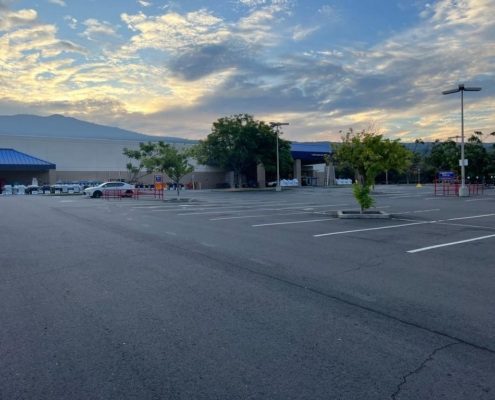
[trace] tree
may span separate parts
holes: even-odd
[[[482,141],[482,136],[481,132],[475,134],[468,138],[467,142],[465,144],[465,157],[468,161],[467,172],[471,178],[477,177],[482,180],[485,175],[489,170],[490,158],[488,153]]]
[[[276,131],[263,121],[257,121],[247,114],[239,114],[233,116],[220,118],[213,124],[211,132],[205,140],[201,141],[194,150],[194,155],[200,163],[213,166],[217,166],[224,169],[234,171],[234,179],[237,186],[241,186],[241,175],[254,171],[259,163],[263,163],[268,173],[276,169]],[[279,138],[279,149],[281,168],[283,172],[292,161],[290,153],[290,142]]]
[[[132,150],[125,148],[123,153],[130,158],[138,161],[138,165],[131,163],[127,163],[127,168],[130,173],[137,177],[141,174],[143,170],[147,172],[142,176],[155,172],[161,172],[166,174],[173,182],[176,186],[177,190],[177,197],[180,197],[180,180],[189,173],[193,172],[194,168],[188,163],[188,152],[181,152],[169,144],[160,141],[156,143],[140,143],[139,150]]]
[[[342,143],[337,146],[335,155],[338,162],[353,168],[356,176],[356,182],[354,185],[353,193],[361,208],[361,212],[374,205],[374,201],[370,195],[371,188],[374,184],[376,176],[381,172],[389,170],[395,170],[400,172],[406,170],[409,165],[412,154],[396,140],[392,141],[388,139],[384,139],[382,135],[376,133],[371,131],[363,131],[355,133],[351,128],[342,139]]]
[[[437,139],[434,143],[431,150],[428,160],[437,170],[437,172],[441,170],[448,171],[458,171],[459,167],[460,149],[454,141],[450,140],[444,141],[446,142],[441,142]]]

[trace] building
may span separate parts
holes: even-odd
[[[5,184],[30,184],[35,177],[39,183],[53,184],[59,182],[125,180],[131,179],[126,167],[130,160],[123,154],[124,148],[137,149],[142,140],[116,139],[45,137],[22,135],[12,135],[0,134],[0,149],[4,149],[4,158],[8,157],[6,149],[17,152],[18,161],[16,165],[0,164],[0,180]],[[322,186],[333,182],[334,177],[333,168],[326,168],[324,156],[332,154],[329,143],[293,143],[292,154],[295,160],[293,177],[302,185]],[[183,178],[182,182],[191,187],[206,189],[229,185],[233,187],[233,178],[231,174],[218,168],[195,164],[193,159],[195,171]],[[265,186],[265,175],[264,170],[261,165],[258,169],[258,182],[260,186]],[[153,174],[142,178],[142,183],[148,184],[153,183]],[[183,147],[191,144],[174,143],[174,146]],[[163,179],[167,183],[167,176]]]

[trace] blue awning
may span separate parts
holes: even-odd
[[[29,155],[15,150],[11,149],[0,148],[0,170],[43,170],[56,169],[56,165],[54,164]]]
[[[331,154],[332,149],[330,143],[326,142],[319,143],[291,143],[291,154],[294,159],[299,159],[303,162],[307,164],[315,164],[324,163],[325,161],[324,157]]]

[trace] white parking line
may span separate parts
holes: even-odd
[[[318,237],[329,236],[345,234],[349,233],[353,233],[371,231],[389,229],[415,225],[430,224],[435,222],[437,221],[421,221],[423,222],[418,222],[406,224],[401,224],[384,226],[371,228],[353,230],[336,232],[326,233],[321,234],[313,235],[313,237]]]
[[[416,253],[430,250],[438,248],[450,246],[476,241],[487,239],[495,237],[495,234],[491,235],[490,235],[473,238],[454,242],[447,243],[431,246],[415,249],[407,251],[407,253]]]
[[[484,201],[490,201],[493,199],[483,198],[478,198],[480,199],[475,199],[465,200],[465,202],[469,202]]]
[[[395,195],[387,198],[391,199],[395,199],[408,198],[418,197],[422,197],[425,195],[421,194],[416,194],[418,195],[401,195],[399,196]]]
[[[303,205],[299,206],[286,207],[280,208],[268,208],[252,209],[234,210],[226,211],[226,209],[221,210],[217,211],[199,212],[199,213],[194,212],[188,213],[180,213],[176,215],[180,216],[200,215],[211,214],[234,213],[239,213],[247,211],[277,211],[282,210],[299,209],[308,208],[306,207],[317,208],[333,206],[336,205],[304,205],[307,203],[299,203]],[[298,204],[297,202],[293,204]]]
[[[231,220],[236,219],[255,218],[259,218],[277,216],[302,215],[300,214],[324,214],[325,212],[334,211],[338,211],[334,209],[328,209],[330,210],[316,211],[307,211],[297,212],[269,214],[246,215],[242,216],[235,216],[223,217],[211,218],[210,221]]]
[[[353,233],[369,231],[396,228],[400,227],[417,225],[426,224],[430,224],[441,223],[450,221],[463,220],[495,216],[495,212],[491,214],[476,215],[474,216],[460,217],[440,220],[424,221],[415,223],[383,226],[379,227],[362,229],[346,231],[326,233],[322,234],[313,235],[313,237],[319,237],[337,235],[349,233]]]
[[[319,222],[324,221],[335,220],[335,218],[329,218],[325,219],[316,219],[312,220],[294,221],[283,222],[273,223],[260,224],[252,225],[252,227],[274,226],[277,225],[279,225],[298,224],[305,223]]]
[[[438,221],[437,223],[441,225],[457,226],[471,228],[483,229],[490,230],[495,230],[495,227],[484,226],[478,225],[466,224],[456,223],[442,222]]]
[[[396,212],[393,213],[395,214],[406,214],[421,213],[432,212],[436,211],[440,211],[440,209],[437,208],[437,209],[418,210],[414,211]]]
[[[490,213],[492,214],[488,214],[472,216],[453,218],[442,220],[437,221],[439,222],[452,221],[458,220],[462,220],[480,218],[492,216],[495,216],[495,213]]]

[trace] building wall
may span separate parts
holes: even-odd
[[[24,136],[16,136],[0,135],[0,148],[10,148],[56,164],[56,170],[45,176],[19,174],[9,175],[9,181],[13,179],[20,183],[27,181],[31,182],[32,177],[38,177],[38,181],[53,184],[59,180],[64,182],[85,180],[94,181],[104,181],[118,179],[130,180],[130,177],[126,168],[126,163],[133,161],[123,155],[124,148],[139,149],[139,141],[123,140],[97,139],[47,138]],[[195,186],[205,189],[210,188],[215,188],[217,184],[225,182],[225,172],[220,169],[197,164],[191,159],[191,163],[195,168],[195,172],[186,176],[181,180],[185,184],[192,184],[194,178]],[[154,173],[144,177],[139,181],[145,184],[151,184],[154,180]],[[164,183],[171,181],[168,177],[164,176]],[[178,147],[185,147],[179,143]]]
[[[14,149],[56,164],[58,171],[125,171],[128,158],[123,155],[124,148],[138,149],[140,142],[125,140],[89,139],[55,138],[44,138],[24,136],[14,136],[0,135],[0,147]]]

